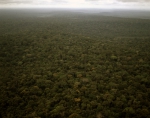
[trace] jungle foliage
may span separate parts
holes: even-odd
[[[106,16],[101,16],[97,14],[85,14],[65,12],[59,13],[50,17],[37,17],[33,15],[24,15],[17,13],[7,15],[3,13],[0,22],[0,99],[0,117],[5,118],[103,118],[150,118],[150,20],[112,17]]]

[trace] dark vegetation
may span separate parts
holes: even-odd
[[[11,12],[7,13],[1,12],[0,25],[0,117],[5,118],[103,118],[150,118],[150,20],[123,18],[100,16],[97,14],[87,14],[63,12],[57,13],[48,13],[53,15],[49,17],[35,17],[45,14],[26,14],[22,12]]]

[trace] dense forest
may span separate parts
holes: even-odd
[[[20,11],[1,11],[0,14],[0,91],[0,117],[5,118],[150,118],[150,20],[146,19],[127,18],[123,18],[106,16],[102,16],[98,14],[94,14],[72,13],[68,11],[44,13],[31,13]]]

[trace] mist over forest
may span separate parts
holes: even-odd
[[[48,17],[52,15],[50,14],[57,15],[62,13],[66,13],[67,14],[68,12],[74,14],[72,13],[84,14],[82,15],[86,14],[106,16],[120,17],[129,18],[135,18],[146,19],[150,19],[150,12],[149,10],[129,9],[111,9],[113,8],[108,9],[104,8],[106,9],[90,8],[71,8],[73,9],[69,8],[15,8],[7,9],[9,8],[2,9],[2,7],[0,10],[0,14],[3,15],[13,14],[18,15],[15,13],[19,13],[17,14],[22,16],[25,15],[27,16],[32,14],[34,16],[38,16],[43,14],[43,16]]]
[[[0,10],[0,118],[149,118],[150,116],[150,11],[142,10],[108,9],[67,9],[63,8],[59,9],[37,9],[33,8],[27,9],[1,9]]]

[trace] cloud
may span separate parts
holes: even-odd
[[[24,4],[37,5],[38,4],[39,6],[39,4],[43,5],[43,4],[47,5],[50,4],[48,5],[52,4],[50,5],[57,4],[63,4],[68,3],[69,0],[0,0],[0,5],[5,4]]]
[[[22,6],[28,6],[26,7],[31,6],[32,8],[32,6],[37,7],[41,6],[44,7],[44,6],[49,7],[67,7],[71,8],[75,7],[73,8],[83,7],[90,8],[88,7],[96,8],[100,8],[104,7],[108,8],[110,7],[115,8],[120,7],[118,8],[127,7],[139,7],[140,9],[140,6],[144,6],[145,7],[150,8],[150,0],[0,0],[0,6],[17,6],[21,7]]]
[[[50,2],[49,0],[49,3],[54,4],[65,4],[69,2],[66,0],[53,0]]]
[[[144,2],[145,3],[150,2],[150,0],[0,0],[0,4],[30,4],[43,3],[47,3],[52,4],[50,3],[54,4],[52,3],[62,4],[67,3],[65,4],[70,3],[79,4],[77,3],[82,4],[80,3],[85,4],[90,4],[88,3],[93,4],[110,4],[118,2],[129,3],[133,2],[138,3]]]
[[[145,2],[150,2],[150,0],[116,0],[119,2],[131,3],[132,2],[138,3]]]
[[[97,1],[98,2],[111,1],[115,1],[128,2],[150,2],[150,0],[86,0],[84,1],[89,1],[93,2]]]
[[[31,0],[0,0],[0,4],[30,4],[34,2]]]

